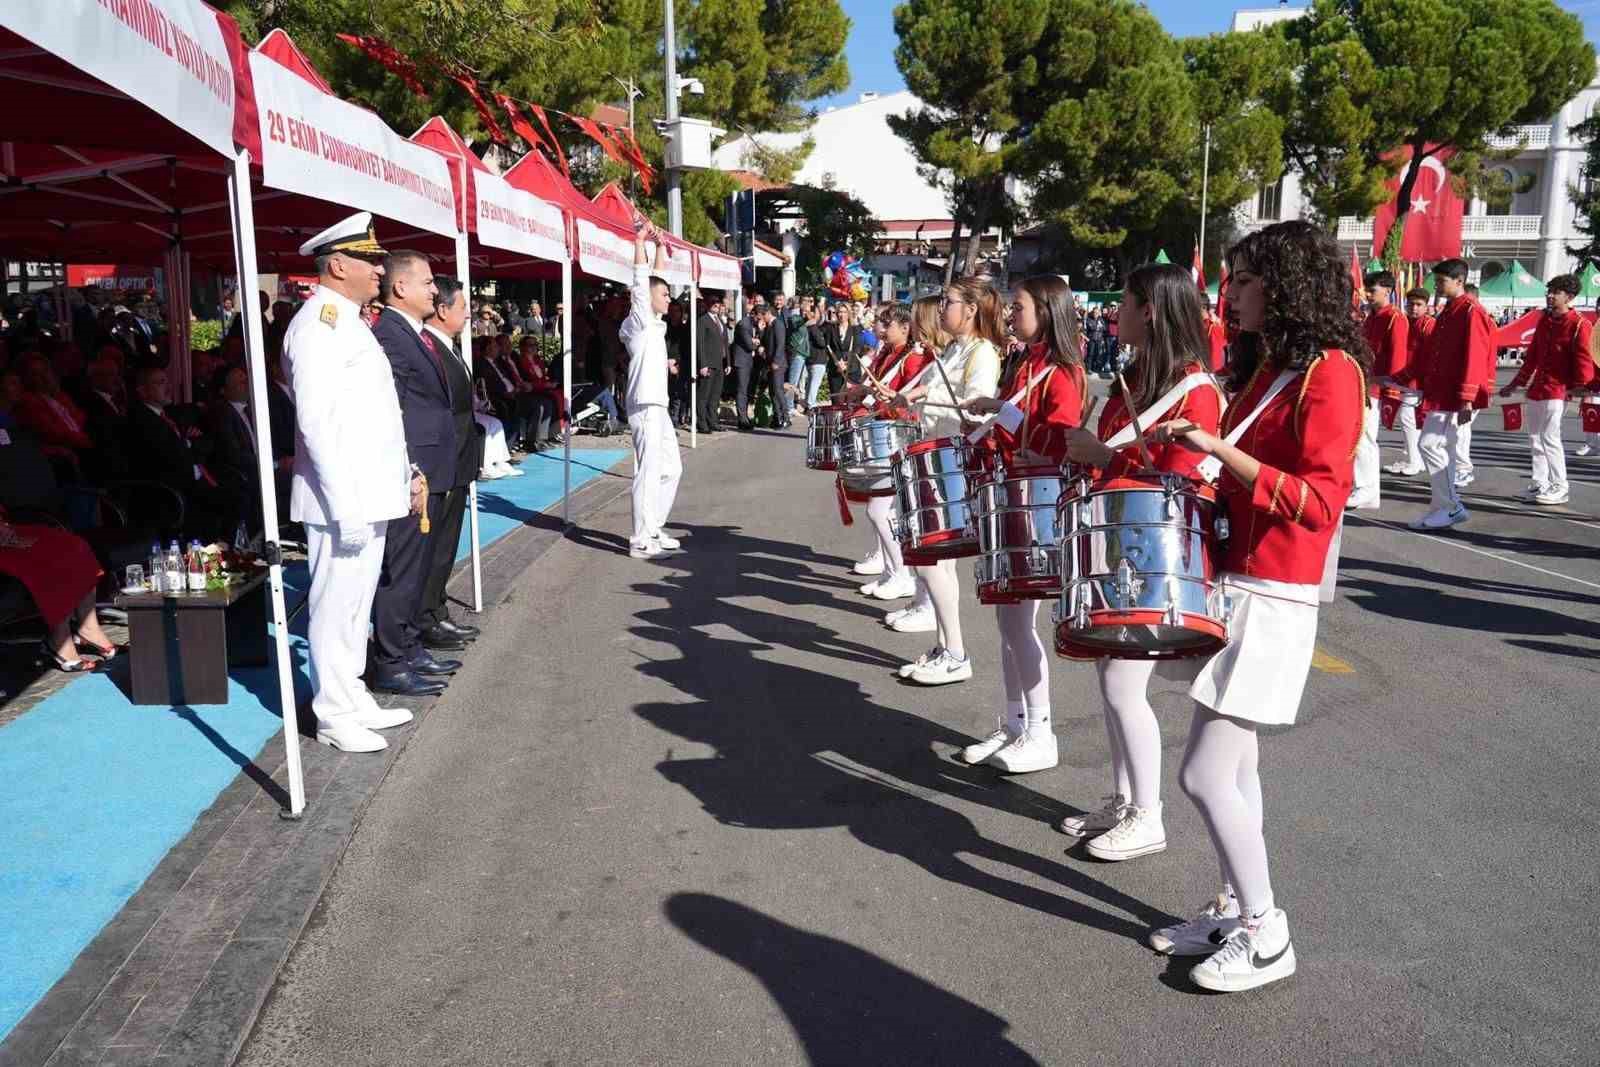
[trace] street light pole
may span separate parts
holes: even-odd
[[[1199,228],[1199,253],[1203,271],[1204,264],[1206,227],[1208,206],[1209,162],[1211,147],[1212,126],[1208,123],[1204,127],[1204,135],[1203,180],[1201,214]]]
[[[665,112],[669,133],[675,136],[682,134],[675,125],[679,117],[678,98],[679,90],[676,66],[676,53],[674,7],[674,0],[664,0]],[[676,236],[683,237],[681,171],[669,167],[666,172],[668,220],[670,231]]]

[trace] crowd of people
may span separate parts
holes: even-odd
[[[1395,280],[1383,270],[1365,276],[1363,302],[1333,240],[1310,225],[1296,222],[1271,226],[1228,250],[1225,321],[1219,320],[1185,268],[1150,263],[1129,274],[1120,304],[1102,315],[1076,307],[1066,283],[1055,275],[1025,279],[1004,296],[987,278],[960,278],[939,297],[877,308],[867,321],[841,320],[856,339],[827,400],[843,418],[911,420],[927,442],[974,431],[1004,469],[1075,467],[1102,487],[1150,473],[1212,483],[1232,534],[1222,534],[1217,580],[1232,604],[1229,637],[1219,652],[1186,659],[1096,657],[1111,769],[1108,797],[1058,827],[1102,861],[1133,860],[1165,849],[1159,729],[1148,696],[1157,683],[1185,685],[1195,708],[1178,782],[1203,816],[1221,867],[1220,892],[1191,919],[1150,933],[1157,951],[1198,958],[1191,979],[1208,990],[1237,991],[1280,980],[1296,969],[1288,922],[1270,881],[1259,775],[1259,726],[1289,726],[1297,717],[1313,654],[1319,604],[1330,599],[1344,513],[1378,506],[1380,477],[1431,476],[1432,502],[1413,527],[1439,530],[1467,518],[1457,494],[1470,480],[1470,425],[1495,390],[1493,324],[1472,291],[1460,259],[1436,265],[1433,292],[1410,290],[1404,312],[1393,305]],[[901,603],[883,617],[893,632],[933,634],[934,647],[898,671],[913,686],[969,683],[978,675],[963,634],[956,562],[909,559],[890,493],[850,493],[839,479],[841,497],[865,505],[873,548],[853,570],[867,578],[862,594]],[[1531,479],[1524,499],[1537,507],[1567,502],[1562,418],[1568,398],[1597,390],[1591,326],[1572,306],[1577,279],[1552,278],[1545,308],[1520,369],[1499,395],[1526,393]],[[1056,767],[1047,648],[1037,633],[1037,599],[995,605],[1000,645],[995,730],[963,749],[958,758],[1017,775]],[[829,316],[804,296],[797,307],[760,303],[744,335],[756,368],[774,316],[825,323]],[[1114,336],[1106,369],[1121,373],[1097,419],[1088,420],[1097,348]],[[1381,466],[1376,435],[1381,423],[1404,430],[1404,459]],[[793,389],[797,412],[817,396]],[[791,383],[773,373],[774,394]]]

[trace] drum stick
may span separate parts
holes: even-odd
[[[1125,406],[1129,412],[1136,441],[1145,469],[1154,469],[1153,460],[1149,450],[1144,432],[1139,422],[1138,412],[1128,386],[1122,373],[1118,370],[1116,378]]]
[[[1087,427],[1096,410],[1100,402],[1100,398],[1095,396],[1090,396],[1085,407],[1080,422],[1080,426]]]

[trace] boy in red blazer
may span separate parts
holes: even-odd
[[[1493,321],[1474,296],[1467,293],[1467,264],[1459,258],[1442,261],[1433,270],[1436,294],[1448,302],[1438,317],[1422,378],[1423,407],[1427,414],[1418,448],[1431,482],[1430,511],[1410,525],[1416,530],[1446,529],[1470,517],[1460,499],[1457,473],[1461,431],[1469,424],[1477,408],[1486,404],[1486,390],[1494,375]]]
[[[1586,390],[1596,378],[1592,348],[1593,325],[1570,307],[1580,290],[1579,279],[1570,273],[1552,278],[1547,285],[1546,310],[1536,328],[1522,369],[1499,393],[1507,398],[1517,390],[1526,388],[1525,427],[1530,440],[1532,483],[1521,497],[1538,505],[1553,506],[1567,504],[1569,497],[1562,427],[1567,394]]]
[[[1363,326],[1364,337],[1374,355],[1362,436],[1358,444],[1354,464],[1354,487],[1347,507],[1353,509],[1374,509],[1380,507],[1379,379],[1392,378],[1407,362],[1408,319],[1391,303],[1396,280],[1390,271],[1381,270],[1366,274],[1363,282],[1369,312]]]

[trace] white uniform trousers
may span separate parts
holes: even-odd
[[[661,405],[644,405],[628,415],[635,457],[635,472],[632,485],[633,531],[631,541],[632,547],[642,547],[661,533],[674,502],[682,471],[678,440],[666,407]]]
[[[1540,490],[1555,494],[1565,494],[1569,492],[1562,427],[1565,405],[1564,399],[1525,401],[1526,427],[1530,440],[1532,481]]]
[[[377,710],[377,703],[361,679],[366,669],[369,625],[375,592],[382,568],[387,521],[372,524],[372,538],[358,553],[339,550],[337,525],[305,524],[311,581],[308,602],[308,637],[311,684],[314,692],[312,705],[320,723],[333,724],[343,717]]]
[[[1458,426],[1454,447],[1455,453],[1455,477],[1464,480],[1473,475],[1474,467],[1470,454],[1472,430],[1473,423],[1479,414],[1479,410],[1473,409],[1468,422]]]
[[[1461,502],[1456,487],[1458,431],[1462,428],[1456,423],[1457,413],[1453,411],[1435,411],[1427,413],[1419,442],[1419,452],[1430,479],[1431,491],[1431,509],[1452,512]]]
[[[1377,506],[1380,498],[1380,453],[1378,441],[1378,432],[1380,420],[1379,401],[1374,397],[1368,397],[1363,422],[1363,433],[1358,443],[1354,460],[1354,481],[1352,498]]]
[[[1421,428],[1418,424],[1416,414],[1422,399],[1420,391],[1403,390],[1396,418],[1404,440],[1406,469],[1411,472],[1417,472],[1424,467],[1419,450],[1419,441],[1421,434]]]

